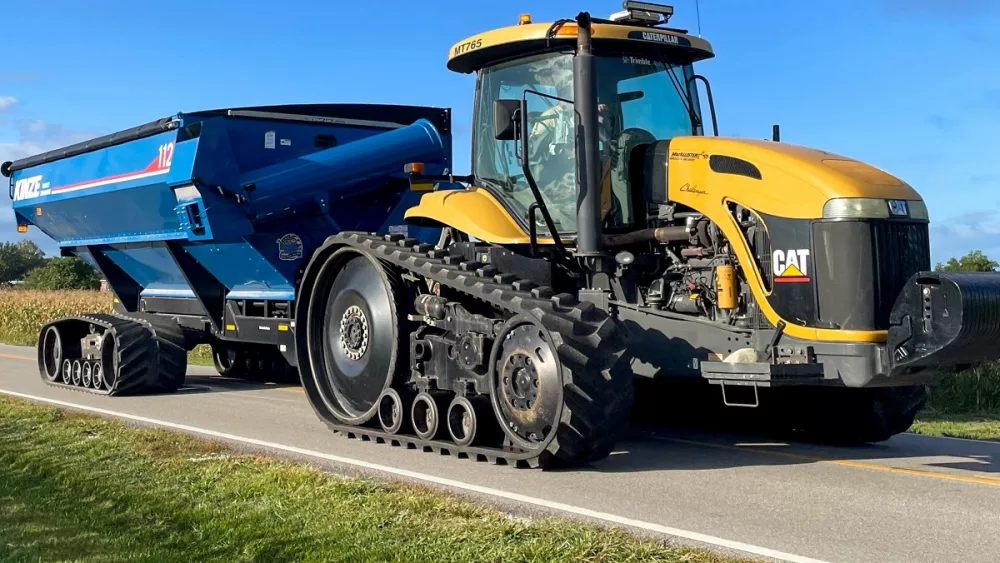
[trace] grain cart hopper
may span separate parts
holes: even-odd
[[[993,344],[1000,335],[1000,276],[930,273],[927,209],[909,184],[851,158],[783,143],[706,136],[693,65],[714,55],[708,42],[666,25],[672,8],[626,1],[624,11],[604,21],[588,16],[537,25],[524,15],[519,24],[471,37],[454,45],[447,64],[452,71],[477,74],[471,176],[452,177],[447,114],[441,110],[368,106],[293,106],[180,115],[131,131],[6,165],[19,226],[34,225],[101,269],[120,300],[119,314],[76,317],[43,326],[38,350],[41,376],[54,385],[84,386],[88,366],[90,387],[108,393],[178,387],[182,377],[182,349],[204,341],[215,346],[220,372],[244,366],[249,342],[257,365],[274,349],[296,368],[316,414],[337,431],[378,441],[527,465],[577,464],[607,456],[627,422],[635,377],[695,380],[717,385],[726,404],[770,407],[790,427],[840,441],[879,441],[906,429],[924,401],[924,384],[937,375],[998,356]]]

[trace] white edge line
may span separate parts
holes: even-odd
[[[793,563],[828,563],[821,560],[782,552],[763,547],[666,526],[575,506],[421,473],[286,445],[155,419],[0,389],[1,394],[139,422],[197,434],[330,461],[396,475],[453,488],[537,506],[653,532],[686,539],[715,546]]]

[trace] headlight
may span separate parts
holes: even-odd
[[[929,220],[929,214],[925,202],[921,201],[909,201],[909,216],[914,219],[925,220]]]
[[[830,200],[824,205],[823,214],[823,218],[828,219],[867,218],[887,218],[889,215],[889,209],[886,200],[882,199],[860,198],[839,198]]]
[[[925,202],[918,200],[892,200],[872,198],[839,198],[828,200],[823,209],[823,218],[828,219],[868,219],[898,217],[906,217],[919,220],[928,220],[928,214]]]

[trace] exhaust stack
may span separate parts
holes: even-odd
[[[602,232],[600,213],[600,162],[598,155],[597,79],[591,32],[591,18],[588,12],[582,12],[577,16],[578,34],[577,53],[574,60],[574,104],[578,118],[577,129],[578,164],[577,177],[577,228],[578,234],[576,255],[593,257],[601,255],[600,243]]]

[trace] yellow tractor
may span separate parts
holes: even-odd
[[[779,142],[718,137],[709,85],[693,65],[714,55],[710,43],[668,25],[672,7],[626,0],[623,11],[603,20],[582,12],[574,19],[536,24],[525,14],[517,24],[477,35],[454,44],[447,65],[451,71],[476,74],[471,176],[425,173],[422,163],[407,165],[411,190],[427,192],[405,213],[408,224],[443,228],[441,241],[433,247],[397,236],[337,235],[311,259],[300,294],[354,291],[355,305],[311,310],[299,299],[299,370],[316,412],[337,430],[371,439],[494,461],[546,466],[584,463],[608,456],[628,422],[637,377],[701,381],[730,406],[758,406],[766,394],[783,399],[769,405],[788,427],[825,440],[853,443],[884,440],[907,429],[926,399],[924,385],[934,377],[997,356],[994,342],[1000,331],[1000,286],[996,277],[931,273],[927,208],[913,187],[886,172],[845,156]],[[323,361],[323,327],[328,317],[381,347],[385,359],[354,372]],[[713,123],[708,135],[698,83],[704,84]]]

